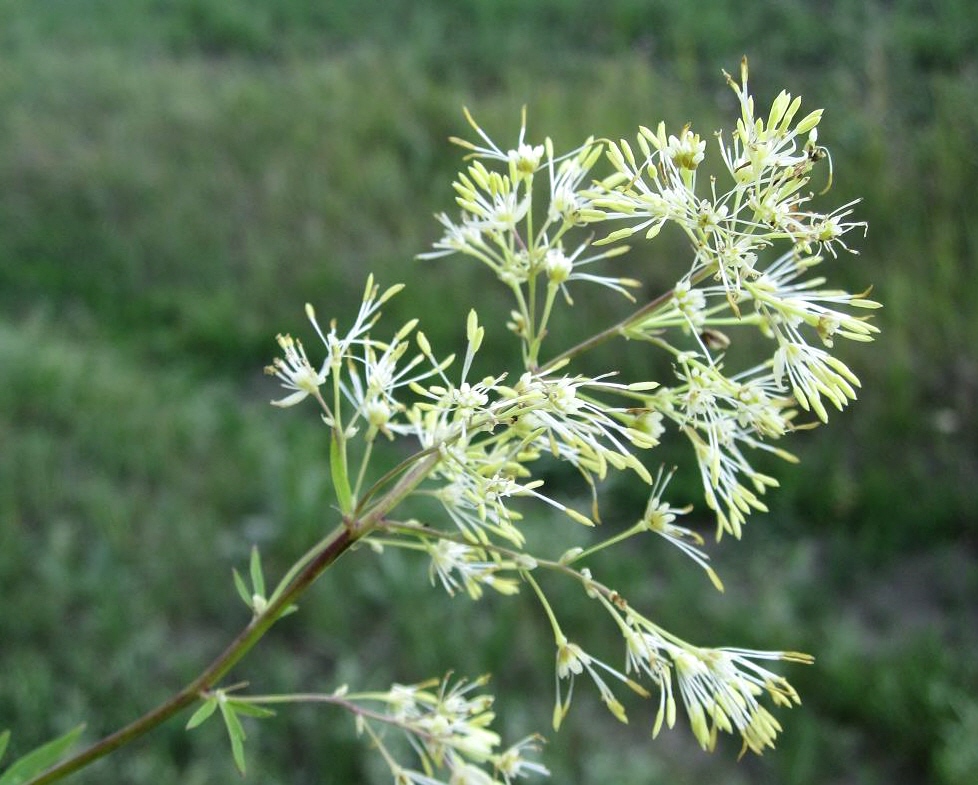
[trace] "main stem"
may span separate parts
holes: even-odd
[[[318,553],[295,577],[285,590],[259,615],[254,618],[204,671],[173,696],[141,717],[23,784],[42,785],[60,780],[142,736],[201,698],[201,694],[213,688],[255,645],[294,601],[306,591],[317,578],[357,541],[382,522],[383,518],[407,496],[429,474],[440,458],[436,453],[426,456],[405,473],[390,491],[361,517],[356,520],[343,522],[320,544]]]

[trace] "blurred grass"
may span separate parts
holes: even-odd
[[[305,548],[331,519],[323,445],[306,412],[275,413],[262,404],[272,391],[259,377],[277,331],[303,332],[301,304],[310,300],[322,315],[349,315],[370,270],[384,283],[409,282],[391,321],[419,311],[436,345],[455,344],[467,306],[505,307],[480,271],[451,260],[422,264],[412,260],[438,233],[430,213],[450,208],[458,153],[445,138],[466,132],[459,108],[467,104],[497,140],[514,137],[521,104],[529,105],[530,130],[568,148],[590,133],[617,138],[663,117],[673,128],[691,119],[703,134],[729,123],[734,109],[718,69],[733,70],[746,51],[761,102],[784,86],[827,111],[820,139],[832,149],[836,180],[827,205],[862,196],[857,215],[871,224],[859,256],[840,259],[832,276],[857,290],[874,284],[884,334],[876,347],[847,352],[867,388],[862,401],[801,444],[802,466],[777,468],[784,485],[738,546],[726,543],[715,553],[729,590],[721,597],[669,554],[620,554],[606,565],[625,592],[702,642],[803,649],[820,655],[815,669],[792,673],[806,704],[789,715],[780,751],[733,767],[733,753],[702,758],[682,730],[650,743],[648,710],[636,705],[627,734],[582,690],[566,728],[547,751],[556,781],[877,782],[971,783],[978,765],[962,742],[976,723],[975,621],[978,445],[976,190],[978,163],[978,12],[969,0],[686,5],[663,2],[462,0],[452,3],[175,0],[8,1],[0,9],[0,357],[7,372],[0,394],[0,727],[14,725],[14,753],[86,719],[91,736],[110,730],[168,694],[215,652],[244,619],[227,578],[257,541],[273,575]],[[455,667],[470,675],[492,669],[513,737],[549,725],[550,647],[530,599],[492,603],[492,617],[429,590],[421,562],[358,551],[338,566],[242,670],[265,690],[412,681]],[[298,709],[252,730],[254,782],[384,782],[345,718]],[[231,766],[214,728],[184,734],[178,722],[87,774],[80,782],[229,782]],[[615,307],[600,297],[562,325],[570,341]],[[620,488],[608,524],[634,516],[633,490]],[[657,259],[685,258],[683,246],[663,236]],[[567,613],[583,636],[594,635],[584,607]],[[488,335],[486,351],[500,357],[509,340],[499,331]],[[614,361],[647,363],[631,350]]]

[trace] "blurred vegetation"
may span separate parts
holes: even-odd
[[[343,318],[357,301],[366,274],[410,284],[391,312],[392,320],[419,311],[436,346],[457,343],[467,306],[504,307],[480,270],[452,260],[414,262],[438,232],[430,214],[453,206],[450,182],[460,157],[446,137],[464,133],[463,104],[500,140],[516,134],[520,106],[528,105],[531,131],[568,148],[589,134],[617,137],[662,118],[675,127],[691,119],[703,134],[732,122],[733,103],[720,75],[748,53],[759,101],[783,87],[828,110],[820,138],[833,152],[832,205],[862,196],[856,215],[871,225],[858,255],[835,263],[835,279],[884,301],[879,345],[847,354],[867,390],[829,429],[798,438],[801,467],[777,467],[784,485],[739,542],[713,550],[728,590],[723,596],[669,554],[617,554],[606,564],[622,590],[698,641],[813,651],[816,667],[790,673],[806,703],[788,717],[780,751],[734,765],[735,749],[702,757],[684,730],[650,741],[644,708],[632,706],[633,726],[620,728],[583,689],[566,728],[547,749],[556,782],[908,782],[956,785],[978,781],[976,627],[978,484],[978,221],[978,8],[969,0],[838,0],[703,4],[642,0],[456,0],[449,2],[302,0],[6,0],[0,8],[0,360],[6,371],[0,394],[0,726],[14,726],[14,754],[86,720],[91,738],[126,722],[183,683],[245,620],[228,577],[258,542],[270,570],[282,569],[332,521],[323,444],[311,412],[276,413],[264,404],[274,390],[259,376],[279,330],[304,334],[302,303]],[[359,551],[340,563],[240,671],[263,691],[416,681],[455,666],[462,673],[496,672],[500,708],[513,737],[549,724],[551,648],[530,598],[491,603],[491,614],[430,590],[422,562]],[[300,709],[251,729],[250,780],[269,783],[386,782],[345,716]],[[234,778],[223,740],[209,727],[187,735],[178,722],[76,778],[80,782],[224,782]],[[569,338],[607,319],[613,304],[599,297],[564,325]],[[607,525],[635,516],[636,491],[621,488]],[[685,258],[683,245],[664,235],[656,259]],[[497,330],[486,349],[501,356],[508,338]],[[632,350],[614,362],[649,362]]]

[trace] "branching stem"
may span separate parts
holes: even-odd
[[[23,785],[43,785],[59,781],[151,731],[200,699],[201,694],[211,690],[258,642],[282,615],[315,581],[329,567],[359,539],[368,533],[430,473],[440,458],[436,453],[428,455],[405,473],[390,491],[360,517],[337,526],[317,547],[318,552],[295,576],[285,589],[275,596],[264,611],[253,619],[222,652],[192,681],[168,699],[136,720],[28,781]]]
[[[568,349],[545,363],[539,370],[544,372],[564,362],[575,358],[615,338],[623,335],[626,329],[653,313],[670,301],[674,295],[675,289],[670,289],[646,303],[622,320]],[[710,269],[703,269],[691,278],[690,285],[694,286],[703,280],[714,271]]]

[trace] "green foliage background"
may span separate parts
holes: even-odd
[[[797,438],[801,467],[777,467],[784,486],[739,542],[713,549],[729,591],[717,596],[703,577],[660,550],[609,556],[603,568],[633,600],[696,641],[812,651],[816,667],[790,672],[806,703],[786,716],[782,746],[765,758],[734,763],[735,747],[704,757],[684,729],[650,741],[651,707],[631,705],[632,726],[618,726],[585,690],[546,755],[558,782],[970,783],[977,780],[978,506],[978,311],[978,8],[969,0],[842,0],[699,4],[644,0],[461,0],[419,3],[408,0],[8,0],[0,5],[0,611],[0,728],[14,726],[13,754],[87,720],[90,739],[132,718],[190,678],[246,619],[229,579],[258,542],[271,572],[280,571],[333,521],[323,437],[310,410],[276,413],[265,404],[275,388],[260,375],[280,330],[306,335],[301,306],[310,300],[321,314],[349,315],[370,270],[384,283],[409,283],[390,316],[421,313],[435,345],[457,344],[468,306],[504,307],[482,271],[453,260],[413,262],[438,234],[431,213],[452,208],[451,178],[460,160],[446,137],[464,133],[463,104],[499,139],[515,138],[521,105],[528,105],[531,132],[569,148],[588,134],[618,137],[661,118],[676,128],[691,119],[703,135],[732,121],[734,107],[719,72],[750,56],[754,89],[763,104],[783,87],[828,110],[820,138],[834,153],[833,205],[861,195],[858,216],[872,227],[859,252],[836,264],[836,278],[885,302],[880,343],[847,351],[866,389],[861,400],[824,430]],[[457,670],[472,676],[491,669],[510,736],[547,727],[552,696],[551,645],[530,597],[475,607],[429,588],[424,563],[363,551],[341,562],[240,670],[260,691],[382,686]],[[346,716],[298,708],[250,729],[249,781],[266,783],[386,782]],[[230,782],[237,779],[216,725],[188,734],[175,722],[74,780],[93,783]],[[567,337],[607,318],[610,302],[583,302]],[[635,517],[636,491],[617,487],[608,525]],[[685,250],[665,236],[639,264],[664,265]],[[580,638],[604,635],[584,611],[568,610]],[[509,342],[500,328],[486,342],[501,358]],[[609,362],[640,365],[649,359],[629,352]]]

